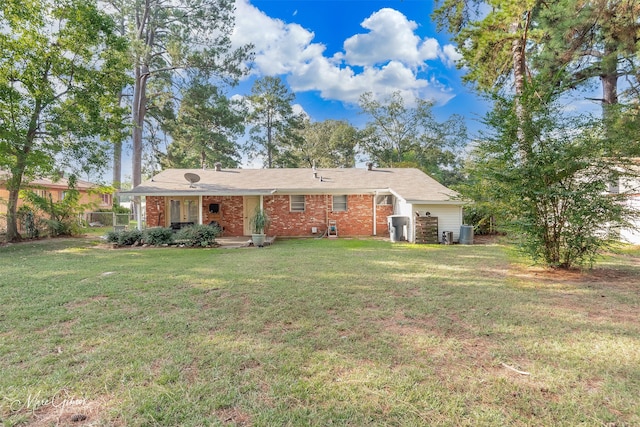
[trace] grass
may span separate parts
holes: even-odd
[[[640,251],[637,247],[609,257],[595,271],[555,273],[528,266],[508,247],[499,245],[451,246],[409,245],[370,240],[290,240],[262,249],[105,249],[90,238],[49,240],[0,247],[0,367],[0,420],[3,425],[67,425],[75,414],[88,417],[75,425],[182,425],[291,426],[304,425],[449,426],[506,425],[515,426],[640,425],[640,353]]]

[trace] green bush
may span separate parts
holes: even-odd
[[[119,232],[113,231],[108,231],[105,237],[107,242],[112,243],[117,243],[118,241]]]
[[[137,242],[142,241],[142,237],[143,235],[141,231],[136,229],[131,230],[111,231],[107,233],[106,238],[107,242],[116,243],[121,246],[130,246]]]
[[[158,245],[169,244],[173,243],[174,239],[174,234],[171,228],[159,227],[153,227],[145,230],[143,234],[143,240],[146,244],[153,245]]]
[[[219,227],[204,225],[195,225],[180,229],[176,235],[176,240],[188,247],[209,247],[215,245],[215,238],[221,234],[221,231]]]

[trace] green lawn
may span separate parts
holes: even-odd
[[[604,426],[640,425],[640,251],[636,248],[608,258],[595,270],[584,272],[551,272],[529,266],[508,247],[499,245],[451,246],[417,246],[369,240],[290,240],[262,249],[105,249],[89,239],[60,239],[0,246],[0,425],[155,425],[296,426],[300,425],[459,426]]]

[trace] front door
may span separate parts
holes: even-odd
[[[253,230],[251,224],[251,218],[256,210],[259,206],[260,200],[260,196],[245,196],[244,199],[243,215],[244,219],[244,234],[248,236],[252,234]]]
[[[171,197],[168,201],[169,216],[168,214],[169,223],[167,226],[176,223],[189,223],[198,224],[199,212],[199,208],[198,197]]]

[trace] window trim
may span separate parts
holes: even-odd
[[[332,198],[332,212],[346,212],[348,209],[348,196],[346,195],[333,195]],[[337,196],[339,198],[344,198],[344,202],[340,201],[336,204],[336,200]],[[335,208],[337,204],[341,208]],[[343,209],[341,205],[345,205]]]
[[[379,206],[388,206],[393,205],[393,195],[390,194],[386,195],[380,195],[380,194],[376,196],[376,205]],[[379,203],[380,198],[381,199],[385,202],[383,203]]]
[[[290,205],[290,212],[304,212],[306,209],[306,196],[304,195],[289,195]],[[295,200],[294,202],[294,198],[302,198],[302,200]],[[294,205],[295,203],[296,207],[294,209]]]

